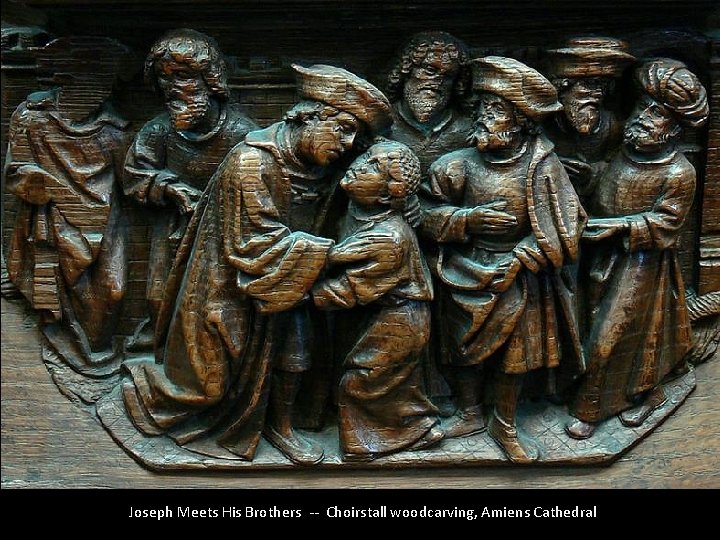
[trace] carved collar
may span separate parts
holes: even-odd
[[[657,154],[652,157],[646,157],[637,153],[629,151],[626,144],[622,144],[622,153],[628,160],[639,165],[650,164],[666,164],[672,162],[675,158],[677,154],[676,148],[673,148],[670,152]]]

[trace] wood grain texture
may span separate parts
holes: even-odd
[[[145,470],[119,448],[95,420],[60,394],[42,362],[36,319],[26,305],[2,300],[2,488],[80,488],[97,487],[120,488],[230,487],[235,488],[380,488],[384,487],[425,488],[701,488],[720,488],[720,361],[717,357],[697,367],[697,389],[679,410],[637,447],[609,467],[523,468],[466,468],[410,469],[391,471],[324,471],[302,470],[289,472],[175,473],[158,474]]]

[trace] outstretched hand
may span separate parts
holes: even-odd
[[[182,214],[192,214],[199,199],[201,198],[202,192],[182,182],[167,184],[165,190],[165,197],[176,205]]]

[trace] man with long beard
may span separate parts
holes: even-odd
[[[699,128],[709,117],[706,91],[695,75],[682,63],[668,59],[657,59],[645,63],[635,71],[635,81],[642,94],[625,127],[623,147],[601,176],[588,209],[591,216],[583,238],[594,244],[586,270],[590,330],[585,346],[589,369],[569,410],[577,419],[567,426],[567,431],[573,438],[582,439],[592,436],[598,423],[619,413],[623,425],[634,427],[641,425],[653,411],[666,401],[662,383],[664,378],[681,363],[691,344],[690,326],[681,271],[675,246],[694,197],[696,174],[692,165],[676,147],[683,126]]]
[[[516,430],[516,411],[524,375],[534,369],[559,366],[561,360],[583,370],[573,292],[566,287],[565,265],[575,260],[585,214],[551,143],[542,135],[537,123],[561,108],[554,86],[539,73],[514,59],[490,56],[476,60],[472,83],[480,93],[473,141],[475,146],[445,155],[431,165],[429,180],[422,189],[426,203],[421,230],[439,245],[438,257],[430,264],[444,290],[440,331],[448,337],[450,352],[444,372],[457,400],[458,412],[443,426],[447,437],[471,435],[480,429],[482,401],[479,366],[488,363],[495,368],[494,409],[487,430],[513,462],[526,463],[538,459],[538,448]]]
[[[244,114],[238,104],[229,103],[230,93],[227,83],[226,64],[214,39],[193,30],[181,29],[168,32],[154,44],[145,62],[145,74],[165,99],[166,112],[149,121],[139,132],[127,154],[123,180],[125,194],[151,209],[149,220],[151,229],[146,294],[150,316],[139,326],[130,347],[140,349],[151,346],[165,285],[176,250],[187,226],[187,222],[209,180],[226,154],[252,130],[257,128],[256,124]]]
[[[419,157],[423,175],[434,160],[446,153],[467,146],[467,138],[472,129],[470,116],[464,111],[466,99],[470,89],[470,72],[466,65],[469,57],[466,45],[456,38],[444,32],[425,32],[414,35],[403,48],[388,77],[387,94],[393,105],[394,124],[391,129],[390,137],[405,144]]]
[[[591,193],[598,175],[622,140],[622,123],[616,112],[609,108],[607,102],[617,80],[635,59],[630,53],[627,43],[618,39],[601,37],[580,37],[569,40],[565,47],[548,51],[548,69],[552,81],[558,91],[559,100],[563,107],[563,111],[554,116],[545,126],[549,137],[555,144],[556,151],[577,191],[583,199]]]

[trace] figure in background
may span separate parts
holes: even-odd
[[[126,243],[127,227],[119,203],[119,181],[123,158],[129,142],[128,123],[114,111],[110,99],[116,78],[127,62],[128,49],[113,40],[97,37],[57,38],[38,52],[39,76],[58,86],[51,90],[32,93],[17,109],[10,120],[8,152],[5,168],[7,190],[20,199],[7,262],[10,279],[41,315],[44,332],[57,352],[78,371],[93,376],[107,375],[117,368],[120,357],[120,343],[112,340],[127,282]]]
[[[691,346],[691,332],[681,271],[676,251],[676,243],[693,201],[696,178],[694,167],[676,147],[683,126],[698,128],[707,120],[709,112],[706,91],[695,75],[682,63],[668,59],[655,59],[640,66],[633,74],[641,95],[625,126],[623,147],[599,178],[596,190],[588,207],[590,216],[583,239],[594,244],[589,256],[587,280],[590,331],[585,344],[588,370],[570,410],[577,420],[567,426],[568,434],[579,439],[590,437],[599,422],[619,413],[621,421],[628,426],[638,426],[666,400],[662,384],[664,378],[681,362]]]
[[[226,65],[221,52],[213,39],[194,30],[180,29],[168,32],[153,45],[145,63],[145,77],[163,97],[167,111],[146,123],[138,133],[126,157],[123,182],[125,193],[147,207],[150,226],[150,246],[146,295],[150,315],[137,329],[130,348],[140,350],[152,347],[165,286],[177,248],[200,196],[218,166],[233,147],[244,139],[246,134],[258,126],[243,113],[239,104],[230,102]]]
[[[440,441],[444,435],[438,426],[437,411],[425,394],[421,358],[430,336],[430,301],[432,297],[431,277],[412,227],[416,194],[421,177],[419,160],[406,145],[392,141],[377,143],[354,161],[340,183],[350,200],[345,226],[338,244],[328,251],[329,275],[312,288],[314,304],[322,309],[348,309],[353,322],[352,347],[344,360],[338,395],[340,446],[346,460],[368,460],[400,450],[426,448]]]
[[[548,72],[551,80],[557,89],[559,100],[564,109],[549,119],[545,126],[548,137],[553,141],[557,153],[582,201],[586,201],[591,194],[598,176],[622,142],[622,122],[615,111],[608,107],[608,100],[614,89],[615,83],[635,59],[630,53],[628,44],[618,39],[602,37],[580,37],[569,40],[565,47],[548,51]]]
[[[469,137],[472,132],[472,121],[468,112],[471,89],[471,71],[467,63],[470,59],[467,46],[460,40],[445,32],[423,32],[415,35],[404,45],[388,76],[387,93],[393,105],[393,123],[390,133],[390,137],[407,145],[419,158],[421,165],[421,174],[425,176],[431,163],[441,156],[469,145]],[[447,354],[443,336],[435,334],[425,352],[424,368],[429,393],[444,415],[451,415],[455,410],[449,398],[450,390],[438,370],[437,360]],[[435,303],[442,301],[438,297]]]
[[[535,369],[556,367],[562,362],[581,372],[583,368],[574,289],[568,285],[567,266],[577,258],[579,240],[585,220],[584,211],[563,167],[538,125],[543,119],[561,109],[554,86],[538,72],[513,59],[490,56],[474,61],[473,84],[479,95],[473,147],[446,154],[431,166],[429,178],[421,190],[425,202],[422,232],[440,245],[437,258],[430,264],[444,290],[440,332],[447,334],[450,352],[444,372],[457,400],[458,412],[442,425],[447,437],[468,435],[484,429],[481,380],[478,367],[490,362],[495,371],[492,400],[495,406],[487,429],[513,462],[532,462],[539,456],[536,445],[516,430],[516,411],[524,375]]]
[[[469,59],[468,47],[456,38],[444,32],[423,32],[413,36],[402,49],[388,76],[387,94],[393,105],[394,122],[390,132],[390,137],[407,145],[420,159],[422,174],[426,173],[430,164],[443,154],[468,146],[468,138],[472,131],[472,122],[466,110],[471,87],[470,69],[466,65]]]
[[[300,101],[286,113],[283,121],[251,133],[227,155],[208,187],[190,223],[175,260],[160,313],[160,341],[165,344],[162,357],[125,362],[130,379],[124,383],[123,395],[128,413],[137,427],[146,434],[165,433],[187,448],[204,454],[253,458],[262,434],[291,460],[300,464],[313,464],[323,459],[323,449],[293,428],[292,415],[302,375],[309,368],[312,344],[311,323],[307,308],[310,289],[326,265],[333,241],[312,233],[321,229],[322,209],[331,194],[340,159],[351,151],[366,135],[386,129],[391,122],[389,102],[378,89],[346,70],[324,65],[307,67],[295,66]]]

